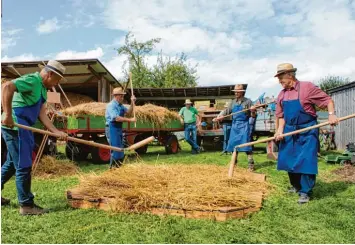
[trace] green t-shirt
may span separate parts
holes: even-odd
[[[22,76],[12,81],[16,87],[16,91],[13,96],[12,105],[12,114],[14,122],[18,123],[17,117],[19,114],[23,118],[32,121],[38,118],[39,114],[38,103],[42,100],[47,101],[47,89],[44,87],[42,79],[39,73],[40,72],[36,72]],[[5,115],[3,112],[2,119],[4,119]],[[8,127],[2,126],[4,128]],[[12,129],[17,129],[16,127]]]
[[[181,115],[184,119],[184,123],[192,123],[196,122],[196,115],[198,115],[198,113],[197,109],[191,106],[188,110],[186,107],[181,108],[179,115]]]

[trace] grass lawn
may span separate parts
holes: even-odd
[[[331,181],[332,177],[331,171],[340,167],[336,165],[330,165],[321,160],[319,166],[319,173],[312,201],[308,204],[301,206],[297,204],[297,195],[287,194],[285,191],[288,186],[288,178],[286,173],[276,171],[276,163],[266,159],[265,153],[261,150],[265,147],[261,144],[255,153],[257,172],[267,174],[267,180],[275,186],[274,190],[264,201],[262,210],[243,219],[220,222],[186,219],[179,217],[161,217],[152,215],[126,214],[115,214],[98,210],[80,210],[70,208],[66,202],[66,190],[78,184],[78,178],[74,176],[48,180],[40,179],[33,179],[32,190],[35,194],[36,203],[53,211],[48,214],[36,217],[21,217],[18,212],[18,206],[14,179],[10,180],[6,185],[2,195],[12,199],[11,206],[1,208],[1,243],[8,243],[355,243],[355,185],[339,181]],[[219,152],[205,152],[199,155],[190,155],[188,146],[183,142],[183,151],[176,155],[165,155],[163,147],[152,147],[143,159],[146,163],[153,164],[159,163],[172,164],[193,164],[200,163],[226,166],[226,175],[230,156],[220,156]],[[93,171],[98,172],[107,170],[108,166],[85,163],[81,163],[80,168],[85,172]],[[240,154],[239,166],[247,167],[247,160],[245,154]]]

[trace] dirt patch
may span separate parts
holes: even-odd
[[[355,166],[349,165],[346,165],[340,169],[338,169],[331,172],[335,174],[337,175],[337,180],[353,183],[355,183]]]

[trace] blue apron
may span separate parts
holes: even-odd
[[[295,135],[285,137],[283,141],[280,142],[279,149],[277,169],[287,171],[291,173],[314,174],[318,174],[318,161],[317,157],[318,143],[318,136],[319,132],[318,129],[314,129]],[[298,100],[282,101],[282,105],[283,107],[285,124],[284,133],[286,133],[311,126],[316,125],[317,123],[316,117],[312,116],[305,112],[299,99],[299,91],[298,94]]]
[[[228,152],[233,152],[235,147],[235,146],[249,142],[249,133],[250,129],[249,122],[249,116],[245,113],[238,113],[240,114],[233,115],[233,121],[231,130],[228,144],[227,149]],[[248,152],[252,151],[252,147],[250,146],[246,146],[248,147],[237,148],[236,150],[239,152]],[[232,114],[233,113],[240,111],[244,109],[242,105],[235,105],[232,110]]]
[[[123,138],[122,123],[120,122],[110,122],[109,127],[109,141],[111,146],[120,147],[118,148],[123,148]],[[122,160],[124,157],[124,152],[112,151],[111,152],[111,158],[117,161],[118,160]],[[112,161],[111,159],[111,163],[112,165]]]
[[[35,145],[34,138],[32,131],[23,129],[18,127],[19,143],[19,166],[23,168],[28,168],[32,166],[32,153],[34,149]],[[45,101],[42,95],[37,103],[31,106],[22,107],[14,108],[15,115],[18,123],[24,125],[29,126],[33,126],[37,120],[42,106]]]

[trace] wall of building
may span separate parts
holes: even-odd
[[[334,92],[331,92],[331,96],[335,103],[335,107],[336,113],[338,117],[343,117],[355,113],[355,86],[348,88],[344,88],[343,90],[339,90]],[[340,122],[338,126],[335,127],[335,139],[337,146],[338,150],[342,150],[346,149],[346,145],[350,142],[355,142],[355,118],[353,118],[348,120]]]

